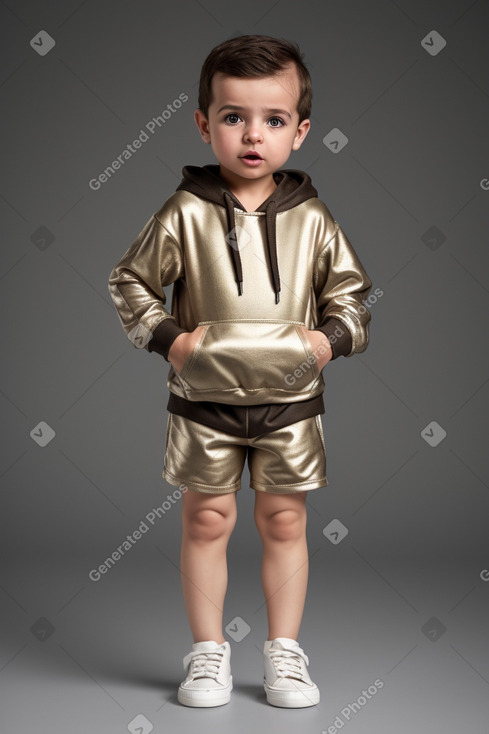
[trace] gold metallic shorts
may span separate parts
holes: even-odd
[[[247,454],[250,473],[250,487],[255,490],[273,493],[293,493],[310,490],[328,485],[326,473],[326,453],[323,430],[320,415],[313,416],[279,429],[250,438],[237,437],[169,412],[166,435],[166,452],[162,477],[172,485],[186,485],[188,489],[200,492],[223,494],[238,491],[241,487],[241,476]]]

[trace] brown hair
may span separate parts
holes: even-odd
[[[305,65],[302,54],[297,44],[288,40],[262,35],[244,35],[227,40],[213,48],[205,60],[201,71],[199,87],[198,106],[207,118],[209,106],[212,102],[212,78],[218,72],[235,77],[257,78],[274,75],[280,73],[291,63],[295,64],[299,79],[300,91],[297,109],[299,116],[299,123],[310,117],[312,98],[312,84],[309,72]]]

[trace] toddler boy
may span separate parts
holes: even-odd
[[[309,659],[297,641],[307,589],[308,565],[305,500],[307,491],[327,486],[325,443],[320,415],[324,413],[322,369],[331,360],[367,349],[370,314],[363,304],[372,285],[354,250],[304,172],[282,169],[292,151],[300,148],[310,128],[311,80],[297,44],[265,36],[243,36],[226,41],[212,50],[202,68],[195,121],[204,142],[210,144],[219,165],[185,166],[181,185],[148,222],[111,273],[108,287],[123,327],[135,345],[160,354],[169,363],[166,446],[163,476],[171,485],[183,486],[181,564],[182,589],[194,644],[183,660],[186,677],[178,689],[178,702],[191,706],[216,706],[228,703],[232,689],[230,647],[221,630],[227,579],[226,549],[236,521],[236,496],[246,458],[250,469],[250,487],[255,490],[254,519],[263,544],[262,581],[268,616],[268,637],[264,644],[264,689],[270,705],[295,708],[316,705],[321,697],[308,672]],[[165,286],[173,285],[171,314],[166,307]]]

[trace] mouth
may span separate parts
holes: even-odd
[[[263,160],[261,156],[258,153],[251,151],[240,157],[245,160],[254,161]]]

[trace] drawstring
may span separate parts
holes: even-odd
[[[268,250],[274,285],[276,299],[275,301],[278,305],[280,298],[280,290],[281,290],[277,258],[276,231],[276,213],[277,207],[276,202],[272,200],[267,206],[266,211],[266,222],[267,242]]]
[[[224,192],[224,197],[227,214],[228,228],[228,240],[234,239],[234,245],[230,245],[235,273],[235,279],[238,284],[238,295],[242,295],[243,291],[242,286],[243,282],[242,265],[238,247],[238,243],[235,226],[234,203],[231,196],[226,192]]]
[[[281,289],[277,257],[276,230],[276,213],[277,207],[276,202],[272,200],[267,206],[265,215],[266,225],[266,238],[275,294],[275,304],[279,303]],[[224,192],[224,200],[227,214],[228,232],[228,236],[229,240],[234,241],[232,245],[229,241],[231,249],[235,274],[235,279],[238,285],[238,295],[243,295],[243,275],[237,235],[236,230],[234,204],[232,197],[228,192]]]

